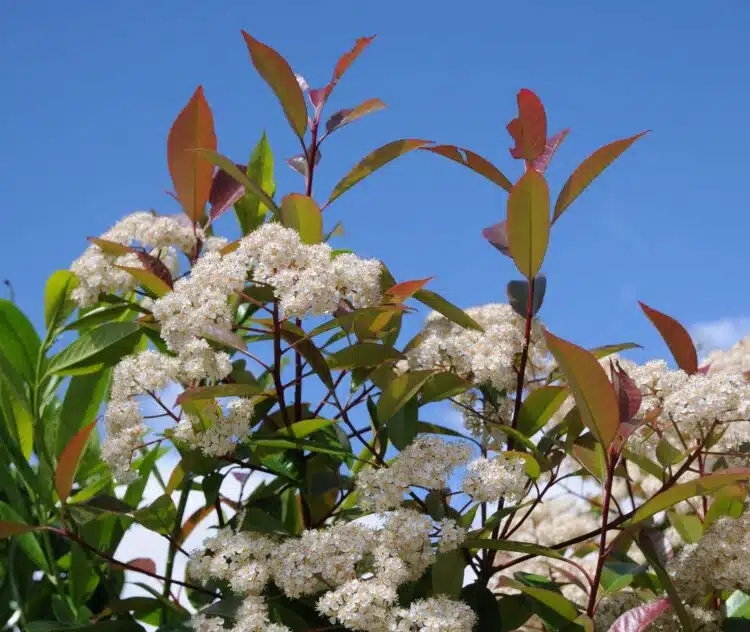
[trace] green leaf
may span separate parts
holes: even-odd
[[[519,411],[517,429],[529,438],[544,427],[544,426],[560,408],[569,395],[568,389],[560,386],[545,386],[534,391],[524,400]]]
[[[538,556],[559,560],[565,560],[566,558],[556,550],[531,543],[506,540],[486,539],[467,539],[461,546],[464,548],[472,550],[478,549],[500,551],[513,552]]]
[[[249,507],[246,511],[242,526],[242,530],[254,531],[264,533],[272,533],[289,534],[289,531],[281,521],[265,512],[255,507]]]
[[[556,201],[553,218],[553,224],[560,216],[585,189],[617,158],[637,140],[647,132],[645,131],[626,139],[615,141],[597,150],[583,161],[570,176],[564,185]]]
[[[0,298],[0,351],[26,382],[33,384],[35,382],[36,364],[41,343],[33,326],[26,316],[12,302]]]
[[[666,467],[672,465],[673,465],[681,460],[683,456],[680,450],[673,447],[666,439],[662,438],[658,443],[655,452],[658,461],[661,465]]]
[[[22,519],[15,509],[5,502],[0,501],[0,539],[17,536],[20,547],[36,567],[49,572],[48,564],[39,542],[33,532],[40,530],[40,527],[24,524]]]
[[[432,587],[434,595],[443,594],[455,599],[459,598],[464,579],[464,569],[466,562],[464,557],[460,549],[454,550],[438,554],[435,561],[432,566]]]
[[[679,513],[670,509],[667,513],[667,518],[671,524],[686,543],[691,544],[698,542],[702,536],[704,531],[702,522],[696,515],[684,514]]]
[[[90,435],[96,424],[96,420],[77,432],[68,443],[62,452],[58,461],[55,473],[55,488],[59,498],[64,505],[70,493],[74,480],[75,474],[84,451]]]
[[[534,480],[538,479],[541,474],[541,469],[540,465],[534,457],[527,453],[516,451],[507,451],[502,453],[504,457],[520,459],[524,461],[524,469],[527,476]]]
[[[388,383],[381,393],[377,408],[379,419],[386,421],[395,415],[419,390],[435,372],[431,370],[421,370],[406,373],[398,376]]]
[[[111,375],[111,370],[107,369],[97,373],[72,377],[66,389],[60,414],[60,421],[56,443],[56,454],[60,454],[64,448],[78,431],[92,422],[96,417],[109,387]]]
[[[76,306],[74,302],[69,298],[72,291],[78,284],[78,279],[70,270],[58,270],[49,277],[45,288],[44,305],[44,310],[45,324],[48,330],[52,330],[64,322],[74,310]]]
[[[578,613],[574,605],[559,593],[548,589],[528,586],[506,576],[501,576],[498,583],[502,586],[514,588],[524,593],[533,599],[543,604],[565,619],[571,621],[576,620]]]
[[[152,272],[142,268],[123,266],[115,266],[131,275],[142,287],[150,291],[157,297],[161,297],[172,291],[172,288],[162,279]]]
[[[507,595],[501,597],[498,601],[497,605],[500,615],[500,623],[499,627],[488,628],[486,632],[509,632],[521,628],[527,621],[534,614],[530,606],[530,600],[524,595]]]
[[[461,394],[472,388],[473,384],[467,380],[451,372],[439,372],[430,377],[421,389],[421,393],[422,397],[421,402],[422,405],[432,402],[440,401]]]
[[[402,359],[404,357],[402,353],[392,347],[370,342],[360,342],[347,347],[340,349],[328,357],[328,365],[332,370],[366,367],[374,367],[389,362]]]
[[[483,331],[482,327],[462,309],[451,303],[438,294],[430,290],[420,289],[415,292],[413,297],[428,307],[441,314],[451,321],[465,328]]]
[[[274,92],[282,107],[289,123],[296,135],[302,140],[307,128],[308,116],[306,104],[303,92],[292,70],[286,60],[275,50],[255,39],[246,32],[242,31],[253,65],[264,80]]]
[[[608,448],[616,436],[619,425],[618,405],[614,391],[605,371],[591,353],[580,347],[555,336],[546,330],[544,334],[548,347],[560,366],[570,390],[574,397],[583,421],[586,426],[604,447]]]
[[[639,301],[639,304],[646,315],[659,332],[662,337],[667,344],[678,366],[689,375],[696,373],[698,369],[697,351],[691,338],[686,329],[677,321],[669,316],[658,311]]]
[[[467,149],[451,145],[437,145],[430,147],[423,147],[422,149],[444,157],[464,166],[483,176],[509,193],[513,186],[506,176],[499,171],[493,164],[481,156]]]
[[[750,619],[750,596],[741,591],[735,590],[726,601],[726,607],[727,617],[732,618],[741,618]]]
[[[52,358],[47,370],[48,375],[79,375],[96,372],[115,364],[123,357],[132,352],[141,336],[140,326],[133,322],[117,322],[104,324],[85,333],[79,338]]]
[[[333,380],[326,360],[313,342],[286,327],[280,327],[280,333],[281,337],[303,356],[324,384],[330,388],[333,388]]]
[[[204,400],[211,400],[216,398],[229,397],[242,397],[247,398],[262,394],[269,396],[272,395],[263,391],[260,385],[248,383],[231,383],[212,386],[191,388],[186,390],[177,397],[176,404],[181,405],[188,402]]]
[[[133,512],[133,518],[141,525],[152,531],[166,535],[171,535],[173,529],[177,518],[177,512],[171,496],[164,494],[156,499],[151,505]]]
[[[540,269],[548,247],[550,223],[549,218],[549,188],[543,175],[533,169],[529,169],[514,186],[507,201],[507,231],[511,256],[520,272],[530,281],[535,278]]]
[[[405,139],[392,142],[375,150],[358,163],[335,187],[326,205],[330,205],[334,200],[375,171],[397,158],[415,149],[430,145],[432,141],[413,139]]]
[[[668,508],[691,497],[708,495],[725,486],[740,481],[750,480],[750,468],[733,468],[704,476],[694,480],[676,485],[654,496],[640,506],[629,520],[625,522],[623,526],[631,526],[643,521],[659,512]]]
[[[246,173],[248,179],[257,184],[258,188],[264,193],[266,198],[272,199],[275,191],[274,174],[274,161],[270,146],[265,131],[251,154]],[[243,235],[247,235],[262,224],[269,208],[253,190],[246,187],[243,197],[235,203],[234,208]]]
[[[425,433],[457,437],[467,439],[468,437],[464,434],[453,429],[429,422],[421,421],[417,421],[416,428],[418,434]]]
[[[747,491],[744,485],[738,484],[733,485],[729,485],[717,491],[705,517],[703,525],[704,530],[708,530],[713,523],[720,518],[727,516],[737,520],[743,513],[745,500],[747,495]]]
[[[282,219],[284,226],[295,229],[299,234],[302,242],[308,244],[319,244],[323,239],[323,226],[321,210],[312,198],[301,194],[292,193],[285,196],[281,202]]]
[[[460,594],[460,599],[470,605],[477,617],[476,632],[496,632],[499,630],[498,625],[498,621],[502,622],[504,618],[500,616],[497,599],[493,593],[485,586],[480,581],[463,587]]]
[[[281,428],[276,434],[276,436],[283,437],[292,437],[298,439],[303,438],[317,431],[337,423],[337,420],[316,418],[314,419],[308,419],[293,423],[289,428]],[[255,437],[260,436],[256,433]]]
[[[412,398],[397,410],[396,413],[389,417],[386,423],[388,433],[388,437],[395,447],[400,450],[404,449],[413,441],[417,434],[417,421],[419,405],[416,399]]]

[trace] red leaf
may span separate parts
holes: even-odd
[[[215,505],[206,505],[196,510],[184,523],[180,532],[171,545],[175,548],[181,546],[202,520],[212,513],[215,508]]]
[[[332,115],[326,123],[326,131],[329,135],[334,131],[368,114],[384,109],[387,106],[379,98],[369,99],[353,109],[342,109]]]
[[[0,539],[2,539],[34,531],[42,530],[43,527],[36,526],[2,520],[0,520]]]
[[[156,573],[156,565],[155,561],[149,558],[136,558],[127,562],[130,565],[135,567],[148,573]]]
[[[688,374],[692,375],[698,371],[698,363],[697,352],[693,342],[687,331],[679,322],[639,301],[639,304],[646,315],[659,332],[662,337],[667,344],[678,366]]]
[[[407,281],[396,284],[386,291],[385,293],[401,302],[402,302],[412,296],[426,285],[426,284],[435,277],[431,277],[424,279]]]
[[[566,129],[547,139],[544,151],[539,157],[532,162],[531,167],[535,170],[542,174],[546,171],[550,161],[557,149],[563,141],[570,130]]]
[[[652,602],[639,606],[628,611],[621,615],[609,629],[608,632],[643,632],[661,615],[671,608],[670,602],[668,598],[664,597]]]
[[[147,253],[146,252],[138,251],[136,255],[147,271],[153,274],[165,283],[169,288],[173,288],[173,281],[171,273],[162,260]]]
[[[298,80],[285,59],[273,49],[256,40],[246,32],[242,31],[253,64],[260,75],[272,89],[283,108],[286,117],[297,136],[302,139],[307,128],[308,114],[303,92]]]
[[[483,228],[482,234],[487,241],[500,251],[503,254],[510,257],[510,253],[508,241],[507,228],[507,222],[504,220],[500,222],[484,229]]]
[[[328,85],[324,88],[323,102],[325,102],[340,79],[359,55],[375,38],[375,36],[371,36],[357,39],[353,48],[347,53],[340,58],[335,67],[332,79]]]
[[[513,186],[506,176],[501,172],[490,162],[481,156],[467,149],[452,145],[439,145],[431,147],[424,147],[423,149],[442,156],[454,161],[472,170],[488,179],[508,192],[512,190]]]
[[[96,424],[96,420],[79,431],[72,437],[60,456],[55,474],[55,486],[58,496],[63,504],[66,502],[73,484],[76,470],[87,443],[88,439]]]
[[[584,160],[569,177],[558,197],[555,206],[552,222],[553,224],[568,207],[605,169],[638,139],[648,132],[646,131],[626,139],[615,141],[600,148]]]
[[[522,159],[531,162],[540,157],[544,153],[547,140],[547,123],[545,110],[539,97],[533,92],[527,89],[522,89],[517,96],[519,116],[508,124],[507,129],[515,141],[515,146],[509,151],[515,159]]]
[[[174,122],[168,136],[167,149],[168,165],[175,191],[185,213],[194,223],[198,221],[208,200],[213,180],[214,167],[200,158],[194,150],[199,149],[217,150],[217,143],[212,112],[204,96],[203,87],[198,87],[193,96]]]
[[[620,423],[627,423],[633,418],[639,409],[642,401],[642,395],[637,385],[621,366],[619,362],[615,363],[610,359],[612,382],[618,402],[620,417]]]
[[[245,187],[239,183],[230,175],[222,169],[218,169],[213,179],[209,197],[209,201],[211,205],[210,214],[210,218],[213,220],[219,217],[234,205],[245,193]],[[236,164],[236,167],[244,174],[247,170],[246,165]]]

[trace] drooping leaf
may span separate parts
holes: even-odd
[[[255,183],[259,190],[266,195],[263,199],[259,198],[256,191],[252,189],[245,188],[243,197],[236,202],[234,206],[242,234],[246,235],[256,229],[263,221],[270,207],[263,200],[272,199],[275,192],[274,173],[274,159],[265,131],[252,152],[246,171],[240,171],[246,174],[249,180]]]
[[[70,298],[71,291],[78,285],[78,279],[70,270],[58,270],[49,277],[45,288],[44,305],[44,310],[45,324],[48,329],[52,329],[57,326],[63,323],[75,309],[75,304]]]
[[[544,426],[559,409],[570,394],[567,389],[561,386],[545,386],[530,393],[522,403],[518,416],[517,429],[526,436],[530,437],[543,428]]]
[[[539,271],[547,249],[549,238],[549,190],[545,177],[533,170],[528,170],[513,188],[508,199],[507,208],[507,230],[510,253],[520,272],[529,280],[533,279]]]
[[[513,158],[525,160],[531,162],[540,157],[545,151],[547,140],[547,123],[545,110],[539,97],[529,89],[521,89],[517,95],[518,117],[508,124],[507,129],[515,141],[515,146],[510,151]]]
[[[276,51],[255,39],[246,32],[242,31],[253,64],[260,75],[271,88],[279,101],[290,125],[297,136],[302,140],[307,129],[308,115],[303,92],[292,70],[286,60]]]
[[[60,455],[55,473],[55,488],[59,499],[64,505],[69,495],[74,481],[75,474],[89,438],[96,424],[96,420],[80,430],[74,435]]]
[[[170,131],[167,144],[167,154],[169,169],[176,195],[189,219],[194,223],[199,220],[209,197],[213,176],[213,167],[198,156],[194,150],[199,149],[216,150],[217,145],[212,112],[205,98],[202,87],[198,87],[193,96],[174,122]]]
[[[733,468],[717,472],[683,483],[677,484],[666,490],[657,494],[642,504],[625,524],[625,526],[630,526],[643,521],[661,511],[669,508],[691,497],[708,495],[723,487],[737,482],[750,480],[750,468]]]
[[[553,335],[546,330],[544,334],[549,349],[557,361],[580,411],[582,420],[586,426],[605,448],[609,447],[616,435],[619,424],[618,406],[614,391],[606,373],[593,354],[580,347]]]
[[[419,371],[407,372],[393,379],[383,390],[379,399],[377,409],[379,419],[384,421],[389,419],[411,399],[434,373],[432,370],[421,370]]]
[[[565,129],[551,137],[547,139],[543,153],[531,163],[531,167],[540,173],[544,174],[554,154],[569,132],[569,129]]]
[[[631,609],[619,616],[613,625],[609,628],[608,632],[645,632],[656,619],[671,608],[670,602],[668,598],[660,598],[652,602]]]
[[[346,109],[340,110],[332,115],[326,122],[326,132],[329,134],[368,114],[373,113],[386,108],[385,103],[378,98],[369,99],[353,109]]]
[[[421,289],[414,293],[413,297],[428,307],[441,314],[451,321],[465,328],[483,331],[482,327],[462,309],[451,303],[438,294],[429,290]]]
[[[282,221],[285,226],[296,229],[303,243],[310,244],[319,244],[323,238],[323,227],[321,210],[312,198],[301,194],[292,193],[285,196],[281,203]]]
[[[509,282],[506,288],[506,292],[510,304],[514,311],[522,317],[526,318],[528,306],[529,292],[530,283],[525,280],[514,280]],[[547,283],[546,274],[540,273],[534,278],[534,287],[532,307],[532,315],[536,315],[542,306],[546,291]]]
[[[384,363],[402,359],[404,357],[402,353],[392,347],[370,342],[360,342],[348,347],[340,349],[328,357],[328,364],[331,369],[347,369],[361,367],[371,367],[378,366]]]
[[[504,255],[511,257],[510,253],[507,228],[507,221],[503,219],[503,221],[483,229],[482,234],[487,241]]]
[[[691,338],[686,329],[674,319],[654,309],[643,303],[639,302],[641,308],[667,344],[678,366],[689,375],[696,373],[698,369],[697,351]]]
[[[52,358],[48,367],[47,373],[60,375],[73,374],[84,374],[98,371],[107,366],[111,366],[133,350],[141,335],[140,326],[133,322],[114,322],[104,324],[88,331]]]
[[[397,158],[418,148],[431,144],[432,141],[413,139],[404,139],[391,142],[373,151],[363,159],[345,176],[336,185],[326,205],[330,204],[348,190],[375,171]]]
[[[626,139],[615,141],[597,150],[583,161],[570,176],[564,185],[556,201],[552,220],[553,224],[570,205],[606,168],[638,139],[648,132],[646,131]]]
[[[462,165],[483,176],[509,193],[513,187],[509,179],[490,162],[481,156],[471,151],[464,148],[452,145],[438,145],[430,147],[423,147],[422,149],[431,152],[449,159]]]

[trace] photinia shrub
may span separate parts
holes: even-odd
[[[302,192],[276,192],[272,151],[264,134],[246,161],[219,153],[212,111],[200,86],[174,121],[166,141],[168,166],[181,215],[134,212],[91,242],[69,270],[54,273],[46,287],[44,340],[11,302],[0,302],[0,449],[9,468],[0,468],[0,533],[3,556],[0,614],[7,626],[31,630],[184,630],[254,632],[357,630],[372,632],[549,630],[561,632],[746,629],[750,615],[750,514],[744,509],[750,470],[750,386],[745,358],[699,366],[693,341],[679,322],[644,303],[640,307],[665,340],[678,368],[659,360],[639,365],[617,355],[638,345],[623,342],[585,349],[547,330],[540,317],[547,281],[542,269],[554,225],[605,169],[646,132],[612,142],[594,152],[576,168],[555,197],[544,175],[569,130],[550,134],[544,104],[530,89],[518,92],[518,116],[509,123],[510,155],[523,166],[515,182],[480,155],[461,147],[418,139],[399,139],[374,150],[343,176],[326,198],[313,188],[326,138],[352,122],[386,107],[378,98],[327,114],[335,86],[373,38],[362,38],[339,60],[327,85],[312,89],[276,51],[243,32],[252,64],[274,93],[302,151],[285,162],[302,177]],[[506,302],[462,309],[429,288],[431,279],[396,280],[383,262],[331,246],[342,230],[326,221],[325,210],[348,190],[399,156],[418,150],[453,160],[507,191],[506,215],[482,234],[503,255],[512,258],[521,278],[508,280]],[[116,546],[133,523],[157,533],[169,543],[164,574],[148,554],[129,560],[115,558]],[[158,579],[162,590],[143,585],[143,596],[123,598],[124,570]],[[419,305],[432,310],[419,334],[405,341],[401,327]],[[210,515],[218,524],[197,550],[184,551],[185,539]],[[462,431],[431,419],[446,401],[464,418]],[[157,467],[171,444],[181,457],[167,481]],[[217,233],[233,209],[241,237],[231,241]],[[153,476],[163,493],[153,502],[143,502],[146,484]],[[232,478],[243,483],[240,498],[228,498],[224,482]],[[190,557],[184,578],[174,572],[178,551]],[[200,492],[206,503],[188,515],[189,493]],[[102,406],[103,440],[96,428]]]

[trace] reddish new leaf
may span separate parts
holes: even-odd
[[[168,166],[177,198],[180,202],[186,215],[194,224],[198,221],[208,200],[212,185],[214,168],[211,164],[201,159],[195,150],[202,149],[216,150],[217,143],[212,112],[204,96],[203,88],[199,87],[173,124],[168,137],[167,148]]]
[[[503,254],[510,257],[510,252],[508,244],[507,221],[504,220],[500,222],[484,229],[483,228],[482,235],[486,240]]]
[[[609,629],[608,632],[644,632],[660,616],[671,608],[670,602],[668,598],[664,597],[652,602],[639,606],[628,611],[621,615]]]
[[[605,169],[638,139],[648,132],[645,131],[626,139],[615,141],[597,150],[583,161],[570,176],[564,185],[556,201],[552,222],[553,224],[570,205]]]
[[[608,448],[616,436],[619,424],[618,404],[614,390],[604,370],[594,355],[580,347],[553,335],[548,330],[544,334],[549,349],[559,364],[570,390],[574,397],[583,422],[596,438],[602,443],[604,448]]]
[[[155,561],[149,558],[135,558],[135,559],[128,561],[127,564],[138,569],[147,573],[153,574],[156,573],[156,565]]]
[[[432,141],[416,139],[404,139],[391,142],[373,151],[356,165],[335,187],[326,205],[326,207],[352,187],[378,169],[401,156],[416,149],[432,143]]]
[[[610,366],[613,386],[618,403],[618,407],[620,418],[620,423],[625,423],[630,422],[639,409],[642,401],[642,395],[640,390],[634,381],[621,366],[619,362],[616,363],[610,360]]]
[[[542,174],[545,173],[550,161],[554,154],[569,132],[569,129],[566,129],[547,139],[544,151],[540,156],[531,163],[532,168]]]
[[[136,254],[139,260],[143,265],[144,269],[156,276],[166,284],[169,288],[173,288],[173,281],[171,273],[164,262],[160,259],[149,254],[149,253],[138,251]]]
[[[40,530],[43,528],[41,527],[2,520],[0,520],[0,539],[8,538],[13,536]]]
[[[346,71],[361,53],[375,38],[375,36],[371,36],[357,39],[353,48],[347,53],[340,58],[335,67],[333,76],[330,82],[325,88],[322,97],[322,104],[330,95],[335,86]]]
[[[533,279],[540,270],[548,245],[550,224],[549,219],[549,190],[545,177],[533,170],[528,170],[516,184],[510,194],[507,204],[507,230],[510,253],[520,272],[529,280]]]
[[[386,291],[387,295],[395,299],[399,302],[402,302],[412,296],[418,291],[422,289],[433,277],[423,279],[407,281],[399,283],[393,286]]]
[[[519,116],[508,124],[507,129],[515,141],[515,146],[509,151],[515,159],[523,159],[529,162],[536,160],[544,153],[547,142],[547,123],[545,110],[539,97],[533,92],[527,89],[522,89],[517,96]]]
[[[242,31],[253,65],[261,76],[271,88],[282,106],[286,117],[297,136],[302,139],[307,128],[308,118],[307,108],[303,92],[297,79],[286,60],[276,51],[255,39],[246,32]]]
[[[678,366],[690,376],[698,371],[697,351],[691,338],[687,331],[679,322],[639,301],[639,305],[649,319],[656,328],[668,346]]]
[[[58,496],[63,504],[65,504],[73,484],[76,470],[84,451],[90,435],[96,424],[96,420],[79,431],[72,437],[60,456],[55,474],[55,486]]]
[[[184,523],[180,532],[172,543],[172,547],[176,548],[182,545],[189,536],[200,523],[215,509],[215,505],[206,505],[196,510]]]
[[[438,145],[436,146],[423,148],[423,149],[452,160],[472,170],[488,179],[508,192],[512,190],[513,186],[506,176],[501,172],[490,162],[481,156],[467,149],[451,145]]]
[[[218,169],[214,177],[209,197],[209,201],[211,206],[209,215],[212,220],[216,219],[233,206],[245,193],[245,187],[236,180],[223,169]],[[247,169],[246,165],[236,164],[237,169],[244,174]]]
[[[373,98],[366,101],[355,108],[351,109],[343,109],[333,114],[326,123],[326,131],[329,135],[334,131],[368,114],[384,109],[386,106],[384,102],[377,98]]]

